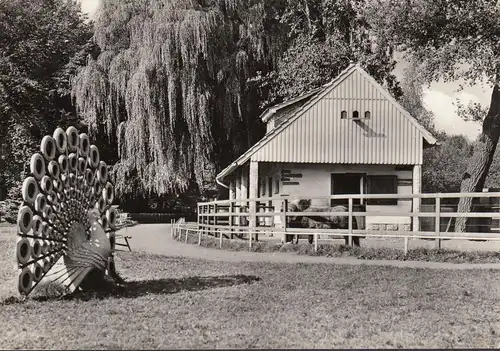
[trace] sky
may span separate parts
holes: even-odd
[[[94,15],[99,5],[100,0],[80,0],[81,2],[82,10],[85,14],[86,13],[91,17]]]
[[[464,84],[464,88],[458,92],[459,83],[464,83],[463,81],[453,82],[447,82],[439,81],[431,84],[423,86],[423,100],[425,108],[434,113],[435,117],[435,126],[437,130],[443,130],[449,135],[455,135],[462,134],[474,141],[481,132],[482,127],[481,123],[469,121],[464,121],[457,113],[457,108],[454,104],[458,99],[462,105],[466,106],[471,102],[479,103],[484,107],[489,107],[492,89],[487,84],[479,82],[473,86],[468,86]],[[400,80],[403,76],[403,71],[405,66],[405,62],[399,62],[396,67],[395,74]]]
[[[471,101],[480,103],[485,107],[489,106],[490,97],[492,89],[486,85],[479,84],[472,87],[467,87],[458,93],[458,83],[451,83],[437,82],[425,87],[423,97],[425,107],[435,114],[435,125],[437,130],[444,130],[447,134],[452,135],[463,134],[471,140],[473,140],[481,133],[481,124],[476,122],[465,122],[457,115],[456,108],[453,104],[458,98],[465,107]],[[82,11],[88,14],[90,18],[94,15],[99,5],[100,0],[81,0]],[[396,76],[401,77],[403,64],[396,68]]]

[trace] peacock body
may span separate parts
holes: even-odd
[[[76,128],[70,127],[65,131],[60,128],[55,129],[53,136],[45,136],[42,140],[39,153],[33,154],[30,161],[30,175],[23,181],[22,192],[23,202],[20,207],[18,215],[18,236],[16,248],[16,257],[19,270],[18,291],[24,295],[29,295],[42,279],[47,279],[66,288],[68,292],[73,292],[91,271],[98,270],[106,274],[114,274],[115,231],[117,215],[116,211],[111,205],[114,200],[114,185],[110,179],[106,163],[100,160],[98,147],[91,144],[87,134],[78,132]]]

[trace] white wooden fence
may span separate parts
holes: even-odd
[[[367,195],[336,195],[311,198],[315,200],[346,200],[347,212],[313,212],[309,210],[305,212],[292,212],[288,210],[290,201],[300,199],[296,197],[279,197],[215,201],[198,204],[198,223],[172,223],[172,236],[184,236],[187,242],[188,233],[197,233],[199,245],[203,235],[219,237],[221,247],[224,237],[231,239],[235,236],[248,238],[249,248],[260,234],[273,234],[273,236],[298,235],[312,235],[314,239],[314,249],[317,250],[319,237],[335,238],[347,236],[349,240],[349,245],[352,245],[352,238],[357,236],[364,237],[401,238],[405,243],[405,254],[408,250],[408,239],[434,239],[438,248],[441,248],[441,240],[469,240],[500,241],[500,232],[495,232],[491,228],[499,225],[489,225],[480,232],[469,229],[465,232],[441,231],[441,218],[448,219],[462,217],[495,221],[500,221],[500,209],[496,204],[500,204],[500,192],[492,193],[460,193]],[[360,229],[353,228],[353,217],[364,218],[377,217],[410,217],[415,221],[427,217],[433,217],[434,231],[422,230],[417,226],[410,231],[402,230],[387,231],[362,228]],[[388,210],[360,212],[355,211],[354,199],[363,202],[372,199],[397,199],[398,202],[410,201],[415,209],[415,199],[430,201],[435,207],[435,212],[428,212],[420,211],[420,205],[416,206],[417,210],[407,211],[400,208]],[[344,229],[326,229],[290,228],[287,224],[291,216],[323,217],[332,216],[347,216],[349,225]],[[442,212],[442,199],[454,199],[465,198],[482,199],[483,207],[481,212],[473,212],[474,208],[469,212]],[[270,202],[282,204],[279,211],[269,206],[261,206]],[[282,225],[278,227],[273,225],[273,219],[279,217]],[[266,226],[262,224],[262,218],[271,218]],[[265,208],[266,212],[258,212],[259,208]],[[255,206],[250,206],[251,202],[256,202]]]

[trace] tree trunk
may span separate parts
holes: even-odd
[[[496,149],[500,134],[500,89],[499,85],[495,85],[493,89],[489,110],[483,122],[483,128],[482,133],[479,138],[474,147],[474,151],[467,170],[463,176],[461,186],[461,193],[477,192],[481,192],[483,188]],[[470,212],[472,205],[472,198],[460,198],[458,206],[458,212]],[[455,226],[455,232],[465,232],[467,220],[467,218],[457,218]]]
[[[308,25],[308,31],[311,32],[312,30],[312,23],[310,13],[309,4],[308,6],[308,1],[306,0],[307,1],[303,1],[304,10]]]

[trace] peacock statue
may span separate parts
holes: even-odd
[[[20,207],[17,220],[18,234],[16,249],[16,258],[19,269],[18,290],[23,295],[28,296],[42,280],[49,280],[69,293],[74,292],[91,272],[99,272],[112,277],[115,273],[114,259],[117,212],[111,205],[114,200],[114,185],[110,179],[106,163],[101,161],[98,148],[90,143],[89,136],[84,133],[79,133],[75,127],[70,127],[65,131],[59,127],[54,131],[53,136],[48,135],[42,138],[39,152],[32,155],[30,162],[30,174],[24,181],[22,187],[23,202]]]

